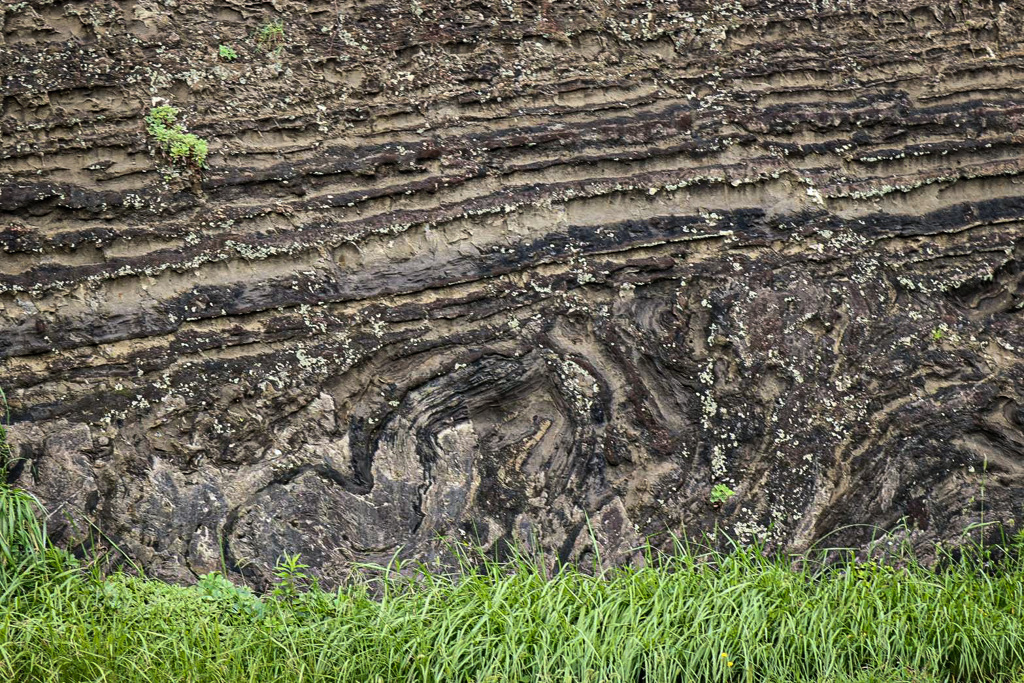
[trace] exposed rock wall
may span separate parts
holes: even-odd
[[[18,461],[8,475],[48,504],[53,532],[72,542],[92,522],[156,575],[183,580],[226,563],[259,581],[282,551],[300,552],[328,577],[342,574],[348,559],[431,558],[440,536],[538,545],[567,560],[590,551],[589,522],[607,561],[621,561],[641,538],[713,529],[796,550],[843,526],[828,542],[857,544],[904,521],[915,543],[954,538],[974,521],[1020,519],[1024,497],[1024,198],[1021,187],[1024,104],[1024,10],[1018,2],[496,0],[490,2],[222,0],[29,1],[3,5],[0,23],[0,384],[11,398]],[[209,168],[197,176],[156,153],[142,121],[157,96],[182,109],[187,129],[211,141]],[[285,27],[281,50],[252,38],[260,25],[276,19]],[[720,483],[737,494],[716,507],[709,494]],[[219,43],[238,51],[236,62],[218,59]]]

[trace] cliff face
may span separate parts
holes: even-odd
[[[71,543],[87,535],[90,522],[155,574],[176,580],[227,565],[260,581],[282,551],[300,552],[327,577],[339,576],[350,559],[432,558],[440,535],[494,546],[517,541],[577,560],[591,550],[590,526],[606,561],[620,561],[647,535],[720,529],[797,550],[842,527],[827,544],[858,544],[905,521],[913,543],[956,538],[971,522],[1019,519],[1024,498],[1024,198],[1021,187],[1024,104],[1024,9],[1016,2],[595,0],[468,2],[33,0],[3,5],[0,23],[0,385],[12,400],[16,461],[7,476],[48,504],[53,532]],[[179,109],[185,127],[210,142],[209,168],[197,173],[158,153],[143,121],[156,97]],[[712,504],[717,483],[736,493]],[[233,62],[217,56],[222,43],[238,52]]]

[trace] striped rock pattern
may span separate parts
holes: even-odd
[[[328,580],[343,576],[350,560],[431,559],[445,541],[466,539],[498,552],[518,543],[563,560],[625,562],[636,544],[717,529],[782,550],[865,542],[894,528],[917,546],[958,538],[974,522],[1019,519],[1024,495],[1024,8],[1004,0],[455,0],[312,0],[33,0],[0,6],[0,384],[11,402],[15,456],[7,476],[47,504],[54,535],[76,544],[97,530],[158,576],[180,580],[225,566],[261,584],[281,552],[298,552]],[[179,107],[188,130],[210,141],[208,169],[186,170],[157,151],[142,119],[157,102]],[[259,38],[267,23],[280,22],[284,36]],[[721,483],[736,494],[714,503],[711,491]],[[220,44],[234,47],[238,60],[218,59]]]

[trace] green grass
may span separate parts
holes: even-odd
[[[297,590],[308,579],[295,556],[279,567],[279,591],[261,598],[215,574],[205,576],[196,587],[183,587],[123,574],[102,575],[53,548],[39,548],[37,532],[28,531],[33,543],[21,543],[23,562],[0,566],[0,680],[60,682],[125,682],[552,681],[738,681],[1021,681],[1024,668],[1024,567],[1018,559],[1005,560],[996,573],[984,573],[969,561],[952,562],[940,572],[912,563],[901,569],[875,563],[798,569],[742,547],[727,555],[681,548],[670,557],[649,555],[646,568],[614,570],[596,578],[570,568],[551,577],[524,558],[505,564],[464,561],[457,578],[419,569],[370,569],[336,591]],[[13,518],[23,527],[35,524],[26,495],[4,487],[0,499],[21,499]],[[0,528],[8,544],[14,523]]]

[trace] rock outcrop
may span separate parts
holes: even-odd
[[[0,383],[11,401],[15,452],[7,478],[34,491],[50,510],[52,533],[72,544],[97,530],[158,576],[182,581],[225,565],[260,583],[281,552],[299,552],[327,578],[342,576],[350,560],[385,561],[394,554],[430,560],[446,538],[472,540],[492,549],[518,542],[570,561],[599,548],[604,562],[624,561],[638,543],[715,529],[794,551],[818,542],[859,545],[896,526],[918,546],[953,538],[981,519],[1012,524],[1024,501],[1024,131],[1024,6],[1010,1],[810,0],[504,0],[491,2],[292,0],[32,0],[0,7]],[[186,129],[210,142],[208,168],[196,171],[160,153],[143,119],[156,103],[177,107]],[[735,493],[711,500],[718,483]]]

